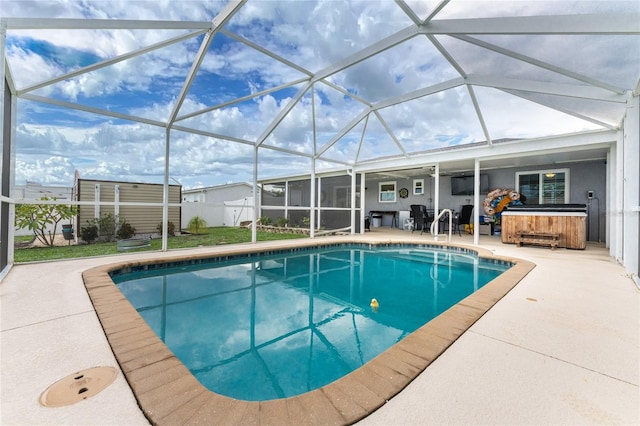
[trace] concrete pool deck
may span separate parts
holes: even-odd
[[[538,266],[491,309],[399,394],[358,424],[638,424],[640,400],[639,383],[640,291],[603,246],[591,245],[584,251],[577,251],[503,245],[497,237],[481,237],[480,246],[498,255],[529,260]],[[182,250],[165,253],[132,253],[107,257],[15,266],[0,285],[1,335],[0,424],[148,424],[121,372],[113,384],[95,396],[70,406],[55,408],[42,407],[38,401],[40,394],[52,383],[72,373],[97,366],[118,366],[83,284],[81,273],[90,268],[124,260],[169,257],[186,253]],[[367,241],[430,240],[427,236],[386,229],[375,230],[357,238]],[[220,247],[189,250],[189,253],[215,253]],[[471,236],[454,238],[454,243],[471,245]],[[341,237],[321,237],[336,242]]]

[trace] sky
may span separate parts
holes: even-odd
[[[331,74],[305,92],[281,122],[277,116],[305,86],[305,79],[414,24],[408,14],[394,1],[248,1],[213,39],[178,112],[178,119],[170,133],[169,168],[170,183],[181,183],[185,189],[253,180],[254,144],[259,141],[282,150],[258,149],[259,179],[309,172],[310,159],[289,152],[312,153],[338,137],[338,142],[327,149],[316,168],[346,167],[351,163],[380,156],[427,151],[486,140],[480,121],[484,121],[492,139],[525,138],[599,129],[603,126],[492,88],[475,86],[473,92],[482,115],[480,120],[468,88],[459,86],[383,109],[350,127],[349,123],[370,105],[461,77],[437,47],[444,48],[466,73],[557,83],[577,83],[572,79],[449,36],[415,37],[352,66]],[[31,90],[32,86],[78,69],[187,34],[186,30],[145,29],[119,30],[8,29],[5,54],[17,89],[31,95],[166,123],[173,111],[205,36],[195,35],[136,57]],[[154,183],[163,182],[166,128],[20,98],[17,103],[15,184],[35,182],[45,185],[72,186],[75,170],[82,178]],[[640,36],[484,35],[475,38],[624,89],[635,88],[640,71]],[[0,0],[0,17],[39,18],[122,19],[210,22],[227,3],[207,0],[66,0]],[[444,6],[434,19],[452,19],[588,13],[640,13],[640,1],[453,1]],[[618,126],[625,107],[594,101],[544,96],[535,99],[577,112],[613,126]],[[406,1],[406,5],[422,20],[438,7],[439,1]],[[177,129],[176,125],[221,136],[209,137]],[[277,60],[252,46],[260,46],[282,59]],[[181,116],[210,108],[207,112],[180,120]],[[265,91],[269,92],[234,103],[230,101]]]

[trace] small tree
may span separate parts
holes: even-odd
[[[204,219],[199,216],[194,216],[189,220],[188,225],[188,229],[190,233],[195,234],[200,234],[202,229],[206,228],[206,223],[205,219]]]
[[[62,221],[70,219],[76,215],[76,210],[75,206],[56,204],[20,204],[16,205],[15,214],[16,214],[15,225],[17,229],[21,229],[25,228],[33,231],[36,238],[45,245],[51,247],[53,247],[58,224]],[[41,201],[57,201],[56,197],[50,198],[42,196]],[[53,230],[46,229],[53,224]]]

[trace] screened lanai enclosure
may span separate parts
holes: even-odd
[[[434,211],[469,204],[480,207],[488,191],[498,188],[520,188],[547,175],[562,176],[559,202],[589,205],[591,240],[603,242],[637,280],[639,258],[639,144],[640,4],[636,1],[329,1],[235,1],[127,2],[3,0],[0,12],[0,72],[3,77],[2,103],[1,270],[13,264],[13,222],[15,205],[42,201],[17,198],[15,187],[33,181],[46,185],[71,186],[75,175],[88,179],[164,184],[163,249],[167,249],[166,233],[169,183],[179,183],[185,189],[235,182],[252,182],[256,194],[253,215],[310,227],[312,237],[322,229],[365,233],[365,221],[374,211],[403,211],[411,204],[425,205]],[[459,195],[451,188],[458,177],[474,179],[472,190]],[[475,208],[472,222],[477,225],[482,209]]]

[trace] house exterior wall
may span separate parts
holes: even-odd
[[[56,198],[59,200],[72,200],[72,187],[52,186],[48,186],[30,182],[25,185],[17,185],[13,188],[12,197],[17,200],[24,199],[39,199],[43,197],[52,198]]]
[[[226,201],[238,200],[247,197],[252,197],[253,193],[252,185],[242,184],[240,185],[234,185],[215,187],[208,189],[206,193],[205,202],[212,203],[223,203]]]
[[[182,191],[182,198],[183,202],[201,202],[213,204],[221,204],[226,201],[236,200],[247,197],[251,197],[253,193],[253,186],[244,182],[239,184],[232,184],[186,190]]]
[[[487,174],[489,178],[489,186],[490,190],[497,188],[515,188],[516,172],[569,168],[570,181],[569,185],[570,195],[570,203],[587,204],[589,217],[587,234],[589,241],[605,241],[606,233],[606,163],[603,159],[596,161],[573,163],[561,163],[523,168],[510,168],[494,170],[481,171],[481,174]],[[427,175],[414,176],[410,178],[376,178],[371,174],[366,176],[365,204],[367,215],[371,211],[388,210],[409,212],[411,204],[423,204],[429,209],[434,209],[435,179]],[[465,204],[473,204],[473,195],[451,195],[451,176],[441,176],[439,181],[440,185],[439,196],[439,209],[446,208],[461,212],[461,206]],[[396,182],[396,203],[380,203],[378,200],[379,182]],[[423,195],[413,195],[413,179],[424,179],[425,190]],[[400,198],[397,193],[401,188],[406,188],[410,191],[407,198]],[[391,216],[384,215],[382,219],[382,226],[391,226]],[[587,197],[587,190],[593,190],[596,197],[590,201]],[[486,198],[488,192],[480,193],[480,203]],[[398,227],[402,228],[403,224],[398,220]],[[485,213],[481,209],[480,216]]]
[[[367,174],[365,181],[365,215],[371,216],[370,211],[392,211],[405,212],[403,216],[412,209],[409,207],[413,204],[425,205],[429,209],[433,209],[434,203],[434,179],[425,174],[408,178],[403,177],[393,178],[386,177],[382,178],[373,177],[375,175]],[[396,186],[396,202],[379,202],[378,196],[379,192],[379,184],[382,182],[395,182]],[[424,179],[424,195],[413,195],[413,179]],[[392,226],[392,217],[388,215],[382,215],[381,220],[381,226]],[[400,198],[398,191],[404,188],[408,189],[408,194],[407,198]],[[398,220],[396,225],[400,228],[404,227],[402,221]],[[440,183],[444,184],[441,178]]]
[[[92,180],[78,179],[78,201],[87,202],[92,202],[96,200],[96,185],[100,186],[100,202],[116,202],[116,185],[119,185],[119,203],[163,203],[163,184],[151,184]],[[135,228],[137,234],[148,234],[157,232],[157,226],[162,223],[162,206],[137,206],[119,205],[119,218],[128,222]],[[115,205],[102,205],[98,207],[98,215],[94,206],[80,205],[79,210],[77,228],[84,227],[96,217],[106,214],[114,215]],[[169,185],[169,203],[181,203],[181,185]],[[181,207],[169,207],[169,213],[168,220],[179,227],[181,222]]]
[[[522,171],[533,171],[549,169],[569,169],[569,203],[580,204],[586,204],[588,216],[587,225],[587,241],[605,242],[606,236],[606,203],[607,195],[606,174],[607,166],[605,160],[571,163],[559,163],[523,168],[502,169],[494,171],[488,171],[491,189],[500,187],[515,188],[515,173]],[[595,197],[591,200],[587,198],[587,191],[594,191]],[[486,195],[482,194],[481,202]]]

